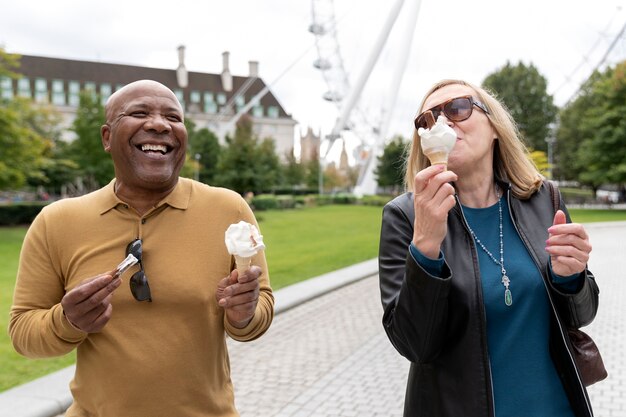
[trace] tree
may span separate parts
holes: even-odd
[[[188,161],[194,161],[199,164],[197,165],[199,181],[208,184],[213,184],[218,170],[218,161],[222,150],[217,136],[213,132],[206,128],[196,129],[195,123],[190,119],[184,119],[188,134]],[[200,158],[196,160],[196,155]]]
[[[555,162],[555,178],[563,180],[580,181],[580,174],[584,168],[583,163],[579,157],[579,151],[582,141],[586,138],[592,135],[589,124],[581,123],[587,116],[588,110],[596,106],[601,105],[602,98],[594,94],[593,85],[601,78],[601,74],[596,72],[581,86],[577,98],[563,109],[561,111],[559,117],[560,122],[556,135],[556,140],[554,150]]]
[[[315,189],[319,188],[320,176],[320,166],[319,155],[317,151],[313,151],[310,159],[304,164],[305,178],[305,183],[308,188]]]
[[[104,109],[98,97],[90,92],[83,91],[80,95],[80,99],[76,117],[71,128],[77,137],[71,143],[67,150],[67,155],[78,164],[84,182],[88,189],[96,189],[108,183],[114,176],[114,169],[111,157],[104,151],[101,140],[100,128],[105,121]]]
[[[397,136],[386,144],[382,155],[377,157],[377,166],[374,172],[377,178],[379,187],[391,187],[395,193],[403,186],[404,176],[404,161],[406,157],[406,144],[404,138],[400,136]]]
[[[292,148],[291,151],[286,153],[286,159],[282,169],[283,173],[283,179],[285,185],[292,187],[297,187],[303,184],[305,177],[305,168],[303,164],[299,163],[296,158]]]
[[[282,166],[280,160],[275,151],[275,141],[271,138],[266,138],[257,146],[257,156],[254,161],[255,169],[257,173],[256,178],[256,186],[258,191],[269,191],[273,189],[282,182]]]
[[[0,76],[4,76],[12,78],[20,77],[18,73],[20,56],[16,54],[12,54],[5,52],[4,48],[0,47]]]
[[[37,179],[41,180],[45,179],[44,168],[48,160],[47,156],[52,146],[53,141],[49,135],[49,125],[46,113],[40,113],[30,100],[22,98],[15,98],[10,101],[4,100],[0,102],[0,150],[0,189],[16,189],[22,187],[30,179]]]
[[[53,129],[55,117],[54,113],[46,107],[33,104],[31,100],[17,97],[10,100],[0,99],[0,189],[14,189],[22,187],[29,180],[45,180],[44,168],[50,162],[48,158],[55,134]],[[3,48],[0,48],[0,76],[14,78],[18,78],[19,56],[5,52]]]
[[[256,140],[252,131],[252,123],[248,118],[243,118],[237,123],[234,138],[226,137],[226,148],[222,151],[218,164],[218,172],[216,176],[216,180],[217,184],[231,189],[243,194],[249,191],[255,191],[255,174],[252,162],[255,156]]]
[[[508,61],[505,66],[486,77],[482,84],[482,86],[494,92],[505,103],[516,122],[522,135],[528,146],[534,150],[547,151],[546,139],[550,132],[550,124],[555,122],[558,108],[553,104],[553,97],[547,93],[547,79],[541,75],[533,64],[527,66],[521,62],[513,67]]]
[[[622,61],[613,68],[609,68],[602,74],[594,80],[590,91],[592,106],[586,108],[580,121],[581,130],[585,132],[577,152],[580,168],[580,181],[596,186],[606,183],[617,184],[623,192],[626,181],[626,120],[624,116],[626,109],[626,61]]]

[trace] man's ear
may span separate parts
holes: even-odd
[[[101,128],[101,138],[103,147],[105,151],[106,152],[110,152],[111,146],[111,138],[110,134],[111,134],[110,126],[105,124]]]

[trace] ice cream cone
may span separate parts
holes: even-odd
[[[448,157],[449,153],[447,148],[434,147],[424,150],[424,154],[427,156],[431,163],[431,165],[443,165],[447,168]]]
[[[420,144],[423,152],[428,158],[432,165],[443,165],[447,170],[448,157],[457,140],[457,136],[454,130],[446,124],[445,120],[440,115],[435,124],[431,126],[432,122],[432,115],[427,112],[426,116],[431,115],[430,120],[427,116],[428,129],[421,128],[417,129],[420,136]]]
[[[235,258],[236,268],[238,272],[238,277],[241,277],[245,271],[247,271],[250,267],[252,258],[250,257],[244,257],[236,255],[234,256]]]

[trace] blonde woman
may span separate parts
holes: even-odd
[[[393,345],[411,364],[406,394],[404,415],[408,417],[491,417],[496,416],[591,417],[592,411],[587,392],[572,358],[565,328],[586,325],[595,317],[598,305],[598,289],[593,276],[586,267],[592,246],[582,225],[571,223],[564,205],[555,213],[549,188],[529,158],[512,117],[497,99],[482,88],[460,80],[445,80],[436,84],[426,93],[415,121],[416,127],[406,167],[407,192],[388,203],[383,212],[379,257],[380,287],[384,310],[383,325]],[[424,114],[429,109],[436,118],[441,115],[458,136],[446,169],[439,165],[432,166],[421,150],[417,128],[426,126]]]

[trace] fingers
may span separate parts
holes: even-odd
[[[582,225],[575,223],[566,223],[565,215],[562,210],[558,210],[554,218],[553,225],[548,229],[549,237],[546,243],[546,250],[551,257],[553,271],[560,276],[567,276],[582,272],[586,267],[592,247],[589,241],[587,233]]]
[[[110,318],[112,309],[111,302],[112,293],[121,285],[121,279],[113,277],[114,270],[86,280],[70,291],[63,297],[61,304],[65,315],[70,322],[79,329],[86,332],[97,332],[107,323]]]
[[[457,175],[451,171],[447,171],[443,165],[433,165],[435,166],[430,166],[417,173],[414,180],[414,193],[417,195],[423,195],[428,198],[433,196],[442,184],[458,180]]]
[[[258,300],[259,292],[259,283],[257,279],[243,283],[236,283],[227,287],[223,291],[222,297],[218,302],[219,305],[224,308],[230,308],[238,305],[252,302]]]
[[[561,210],[557,210],[557,211],[554,216],[553,225],[554,226],[564,224],[566,224],[566,218],[565,213]]]
[[[260,276],[262,272],[261,268],[259,266],[253,265],[241,275],[237,277],[237,281],[236,282],[242,283],[257,280]]]
[[[449,183],[458,179],[457,175],[451,171],[445,171],[443,166],[435,165],[418,172],[415,177],[414,205],[415,213],[413,243],[419,250],[427,256],[433,258],[437,257],[442,242],[447,232],[447,219],[448,213],[456,204],[454,187]]]

